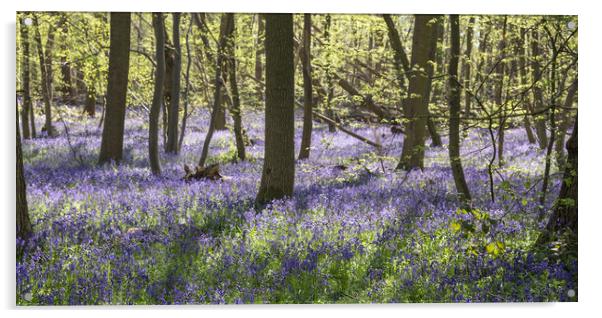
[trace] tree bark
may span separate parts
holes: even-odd
[[[159,148],[158,140],[159,124],[159,118],[161,106],[163,98],[163,87],[166,75],[165,64],[165,30],[163,16],[161,13],[153,13],[152,16],[153,26],[155,35],[156,63],[153,99],[149,116],[149,158],[151,170],[154,175],[161,175],[161,170],[158,147]]]
[[[172,73],[168,75],[172,77],[171,84],[171,98],[168,113],[169,111],[168,120],[168,128],[166,148],[166,152],[176,154],[178,153],[178,135],[179,115],[180,93],[181,65],[180,25],[180,13],[172,13],[173,23],[173,51],[174,55]]]
[[[451,167],[456,189],[460,196],[460,200],[464,208],[470,208],[471,195],[465,179],[460,154],[460,136],[459,132],[460,122],[460,111],[461,93],[460,80],[458,76],[458,65],[460,53],[460,42],[459,19],[458,15],[450,15],[451,35],[451,55],[448,74],[449,74],[448,84],[449,86],[449,107],[450,111],[449,128],[449,154]]]
[[[16,154],[17,158],[16,167],[16,187],[17,185],[16,194],[16,239],[25,240],[30,237],[33,231],[28,212],[26,193],[26,186],[24,174],[22,149],[21,142],[21,135],[19,129],[19,116],[16,116],[16,125],[17,129],[16,138]],[[21,254],[20,248],[17,248],[17,257],[20,258]]]
[[[526,32],[527,32],[525,28],[521,28],[521,33],[520,38],[517,43],[518,47],[519,65],[519,70],[522,87],[527,87],[528,83],[527,74],[526,51]],[[525,115],[523,121],[528,140],[530,144],[536,143],[536,140],[532,130],[530,115]],[[528,94],[522,98],[524,98],[523,109],[528,113],[533,112],[533,108]]]
[[[326,50],[325,56],[326,62],[326,82],[327,92],[325,104],[325,110],[327,117],[328,117],[336,121],[335,113],[332,108],[332,99],[334,94],[333,79],[331,67],[331,40],[330,32],[331,24],[331,15],[327,13],[325,17],[324,30],[324,42],[326,45],[325,51]],[[330,123],[328,124],[329,132],[336,132],[336,126]]]
[[[264,24],[263,17],[260,13],[256,15],[257,21],[257,36],[255,44],[255,65],[254,70],[255,78],[261,81],[263,78],[263,70],[262,55],[263,49],[262,45],[264,38]],[[256,88],[256,92],[257,98],[260,103],[263,101],[263,90],[261,86],[257,85]]]
[[[123,149],[124,127],[129,68],[131,14],[122,12],[114,12],[110,14],[110,43],[107,96],[106,114],[103,129],[101,147],[99,158],[99,164],[103,164],[112,160],[119,163],[122,159]]]
[[[54,27],[51,23],[49,27],[46,48],[42,44],[38,15],[33,15],[33,22],[35,29],[34,37],[37,45],[41,76],[42,95],[44,103],[45,120],[45,124],[42,129],[42,131],[46,131],[49,137],[53,137],[56,135],[56,131],[52,124],[52,63],[51,59],[52,55],[52,48],[54,40]]]
[[[541,245],[549,242],[566,231],[569,231],[571,239],[575,250],[577,246],[578,228],[578,124],[576,117],[572,134],[566,144],[567,154],[567,163],[564,168],[564,173],[560,191],[552,214],[549,219],[547,224],[543,231],[538,238],[536,245]]]
[[[218,129],[218,125],[222,124],[221,118],[224,113],[222,108],[222,96],[223,98],[222,90],[224,83],[223,77],[224,59],[226,52],[225,52],[227,41],[227,35],[233,27],[233,14],[229,13],[223,13],[220,24],[220,36],[219,40],[215,73],[215,85],[214,98],[211,118],[207,134],[204,141],[200,159],[198,165],[200,167],[204,167],[208,154],[210,144],[214,131]]]
[[[574,102],[578,87],[578,81],[576,78],[572,83],[568,90],[567,95],[565,98],[563,110],[561,111],[559,127],[558,128],[558,135],[555,148],[556,152],[557,160],[558,167],[563,167],[565,160],[564,149],[566,131],[570,125],[569,118],[568,114],[570,113],[569,108],[571,108]]]
[[[231,25],[226,36],[227,41],[226,45],[227,51],[227,61],[228,79],[230,86],[230,92],[232,100],[232,110],[231,112],[234,124],[234,132],[238,158],[243,161],[246,159],[246,155],[243,134],[240,100],[237,81],[236,62],[235,54],[236,50],[235,38],[234,34],[236,26],[235,25],[235,18],[232,13],[231,21]]]
[[[265,148],[264,161],[261,182],[256,201],[257,205],[262,205],[272,200],[292,195],[293,191],[295,170],[294,157],[294,86],[293,19],[292,14],[266,14],[266,38],[265,42],[266,52],[266,107]]]
[[[434,64],[436,62],[437,52],[436,48],[437,44],[437,32],[438,26],[443,24],[443,17],[441,16],[436,19],[436,23],[437,27],[431,28],[431,34],[429,38],[430,43],[429,52],[429,62],[427,62],[427,84],[426,92],[424,96],[425,102],[427,109],[427,130],[431,138],[431,145],[434,147],[438,147],[442,146],[442,142],[435,123],[430,115],[430,111],[429,107],[430,101],[430,97],[433,80],[431,79],[433,78],[435,69]]]
[[[189,103],[190,89],[190,72],[192,60],[191,57],[190,38],[189,40],[192,28],[192,21],[191,21],[188,28],[185,41],[187,58],[185,78],[184,103],[184,113],[182,117],[181,131],[179,135],[178,150],[181,150],[186,130],[187,124]],[[192,18],[195,14],[190,14]]]
[[[496,67],[496,82],[495,103],[500,111],[498,133],[498,148],[497,146],[498,154],[498,162],[500,166],[504,164],[504,154],[505,132],[506,112],[503,103],[503,95],[505,67],[505,58],[507,23],[507,16],[504,16],[502,26],[502,38],[498,47],[499,52],[498,52],[500,60]]]
[[[21,40],[22,53],[21,66],[21,75],[23,100],[21,112],[22,133],[24,139],[30,139],[29,120],[29,113],[33,112],[32,107],[30,80],[30,60],[29,39],[30,41],[28,26],[24,24],[24,19],[28,17],[25,14],[21,19],[19,25]]]
[[[474,31],[475,17],[470,17],[466,32],[466,49],[464,55],[463,71],[464,83],[465,90],[470,89],[471,81],[471,73],[472,63],[471,58],[473,46],[473,39]],[[464,111],[467,116],[470,116],[471,112],[471,108],[472,98],[469,93],[465,93],[465,107]]]
[[[312,115],[313,107],[312,69],[311,66],[311,14],[304,14],[303,45],[302,59],[303,69],[304,104],[304,116],[302,137],[299,155],[300,160],[309,158],[311,146],[311,142],[313,123]]]
[[[541,67],[538,60],[541,54],[539,46],[539,33],[537,29],[533,29],[532,32],[531,46],[532,52],[532,58],[533,82],[540,82],[542,76]],[[545,149],[548,143],[547,130],[546,132],[545,114],[538,114],[535,118],[536,135],[537,135],[540,149]],[[543,94],[541,84],[537,83],[533,89],[535,107],[534,108],[534,112],[541,112],[544,107]]]
[[[408,91],[408,95],[404,101],[404,115],[408,118],[405,124],[406,136],[403,146],[401,157],[396,169],[410,170],[416,168],[424,169],[424,148],[426,128],[426,123],[428,115],[428,106],[425,102],[425,96],[427,88],[427,72],[426,72],[431,43],[428,39],[431,35],[433,26],[429,21],[437,17],[432,15],[415,15],[411,62],[412,66]]]

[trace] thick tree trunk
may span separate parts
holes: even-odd
[[[535,124],[539,145],[541,149],[545,149],[548,143],[547,130],[546,132],[545,114],[540,113],[544,108],[543,94],[541,84],[537,83],[533,89],[535,108],[534,106],[534,111],[538,113],[535,117]],[[541,54],[539,46],[539,33],[537,29],[532,30],[531,46],[532,52],[532,58],[533,82],[537,82],[541,81],[542,73],[540,64],[538,60]]]
[[[449,86],[449,108],[450,112],[449,127],[449,154],[451,167],[456,189],[460,196],[460,200],[464,208],[470,208],[471,195],[465,179],[460,154],[460,137],[459,133],[460,121],[460,108],[461,96],[460,79],[458,76],[458,66],[460,51],[460,42],[459,19],[458,15],[450,15],[451,37],[451,55],[448,74],[449,74],[448,84]]]
[[[567,163],[564,168],[564,172],[560,192],[556,201],[553,212],[544,230],[540,235],[537,241],[536,245],[548,243],[566,231],[570,231],[570,237],[573,241],[574,248],[576,249],[578,233],[578,124],[576,117],[572,134],[566,144],[566,148],[568,153],[567,159]]]
[[[200,167],[204,167],[208,154],[210,143],[214,132],[221,123],[221,118],[223,115],[222,96],[223,98],[222,89],[224,84],[223,75],[225,56],[226,52],[225,51],[228,38],[227,36],[233,28],[234,20],[233,14],[229,13],[223,13],[220,24],[220,37],[219,39],[215,75],[215,87],[213,105],[211,117],[207,134],[203,144],[202,150],[198,165]]]
[[[161,13],[153,13],[152,17],[155,36],[156,60],[153,100],[150,111],[149,118],[149,158],[151,170],[154,175],[161,175],[161,170],[158,147],[159,148],[158,138],[159,126],[159,118],[161,106],[164,94],[163,90],[166,73],[165,66],[165,30],[163,16]]]
[[[427,88],[427,74],[426,72],[431,43],[428,39],[432,33],[433,24],[428,22],[438,17],[431,15],[416,15],[415,18],[411,60],[412,68],[408,91],[408,95],[404,101],[404,114],[407,119],[406,126],[406,137],[404,141],[401,157],[396,169],[410,170],[416,168],[422,169],[424,165],[424,156],[426,125],[428,114],[428,106],[425,102],[425,96]]]
[[[99,164],[103,164],[112,160],[118,162],[122,160],[123,150],[124,127],[129,68],[129,61],[131,17],[131,13],[115,12],[110,14],[110,44],[107,95],[106,112],[106,117],[104,122],[99,160]]]
[[[179,115],[180,93],[181,65],[180,25],[180,13],[172,13],[173,23],[173,51],[174,55],[172,73],[167,75],[172,77],[171,84],[171,98],[169,107],[167,141],[166,148],[166,152],[177,154],[178,152],[178,135]]]
[[[265,42],[266,52],[266,115],[265,138],[265,151],[263,169],[260,187],[256,199],[258,205],[264,204],[272,200],[292,195],[293,191],[295,170],[294,157],[294,92],[293,19],[292,14],[266,14],[266,38]]]
[[[19,129],[19,117],[16,115],[16,125],[17,129],[16,138],[16,154],[17,158],[16,167],[16,226],[16,236],[18,239],[25,240],[31,236],[32,232],[32,226],[29,218],[26,194],[26,187],[23,164],[23,157],[21,143],[21,135]],[[20,248],[17,248],[17,257],[20,258],[21,254]]]
[[[234,124],[234,132],[237,151],[237,155],[240,160],[246,160],[246,155],[243,134],[240,99],[239,94],[237,81],[236,62],[235,51],[236,53],[236,46],[234,33],[236,28],[234,15],[232,15],[231,27],[227,31],[229,32],[226,34],[227,42],[227,61],[228,79],[230,86],[230,93],[232,100],[232,108],[231,112]]]
[[[301,160],[309,158],[310,153],[313,121],[312,117],[313,105],[312,73],[311,62],[311,14],[304,14],[303,45],[303,50],[301,58],[303,66],[303,76],[304,98],[304,116],[302,136],[301,144],[298,158]]]
[[[29,120],[29,113],[33,112],[32,107],[30,83],[30,68],[29,32],[28,27],[23,21],[27,16],[24,15],[19,23],[19,27],[21,39],[22,54],[21,67],[21,75],[23,100],[21,113],[22,133],[24,139],[30,139]]]

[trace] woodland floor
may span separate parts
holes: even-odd
[[[228,130],[215,133],[208,163],[220,162],[221,173],[231,178],[221,181],[183,181],[183,164],[194,165],[198,160],[208,124],[208,114],[198,112],[189,119],[185,141],[179,156],[161,154],[163,177],[151,176],[147,158],[147,112],[128,112],[124,148],[124,162],[120,165],[95,166],[100,142],[99,118],[89,119],[74,112],[62,111],[70,135],[68,139],[62,121],[55,122],[61,137],[23,141],[27,197],[35,234],[22,262],[17,264],[17,304],[42,304],[319,303],[559,301],[571,301],[566,291],[575,289],[576,260],[550,261],[530,251],[560,186],[556,167],[546,207],[537,204],[544,161],[544,152],[527,142],[523,129],[509,129],[506,134],[506,165],[495,172],[495,203],[490,199],[487,166],[492,151],[486,130],[473,129],[462,141],[463,165],[476,210],[471,214],[460,210],[449,166],[447,147],[427,147],[424,171],[394,171],[403,141],[403,135],[392,135],[387,126],[351,124],[352,131],[384,144],[382,153],[375,153],[374,148],[340,132],[330,133],[324,124],[314,124],[311,159],[296,163],[295,197],[275,202],[259,212],[252,207],[261,176],[263,149],[263,112],[243,112],[243,124],[255,145],[247,147],[249,161],[236,163],[234,139]],[[299,112],[296,119],[296,155],[300,143],[302,119]]]

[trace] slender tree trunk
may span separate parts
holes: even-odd
[[[519,71],[521,83],[522,87],[527,87],[528,83],[527,74],[526,51],[526,28],[521,28],[521,33],[520,38],[517,43],[518,48],[517,53],[519,57]],[[526,115],[523,120],[524,126],[527,136],[529,143],[532,144],[536,143],[536,140],[532,130],[532,127],[530,119],[530,115]],[[528,113],[533,111],[533,107],[531,105],[531,101],[528,94],[523,97],[524,101],[523,105],[524,105],[523,109]]]
[[[99,160],[99,164],[103,164],[112,160],[118,162],[122,160],[123,150],[124,127],[126,108],[127,86],[128,86],[131,14],[120,12],[114,12],[110,14],[110,44],[107,95],[106,112],[106,117],[103,128],[102,139]]]
[[[243,161],[246,159],[246,155],[243,134],[240,100],[237,81],[236,64],[236,59],[235,55],[236,49],[235,38],[234,34],[236,26],[235,25],[235,18],[233,14],[231,18],[232,19],[230,27],[226,35],[227,43],[227,61],[228,79],[230,86],[230,90],[232,101],[232,110],[231,112],[234,124],[234,132],[238,158]]]
[[[49,137],[53,137],[57,134],[52,124],[52,84],[51,80],[52,76],[52,61],[47,61],[47,59],[51,58],[52,48],[52,44],[54,41],[54,28],[51,24],[48,31],[48,36],[46,45],[46,49],[42,44],[38,17],[34,14],[33,21],[35,29],[35,33],[34,37],[37,45],[41,76],[42,95],[45,107],[44,109],[45,115],[45,124],[41,131],[46,131]]]
[[[87,86],[86,94],[85,107],[84,111],[88,114],[89,117],[95,117],[96,108],[97,96],[95,85],[92,83],[91,85]]]
[[[540,64],[538,60],[541,54],[539,46],[539,33],[537,29],[533,29],[532,32],[531,46],[532,50],[532,58],[533,82],[540,82],[542,75]],[[535,118],[535,124],[539,145],[541,149],[545,149],[548,143],[547,130],[546,132],[545,114],[537,114]],[[541,84],[537,83],[533,89],[535,107],[534,108],[534,112],[541,112],[544,107],[543,94]]]
[[[431,15],[416,15],[415,18],[411,60],[412,68],[407,98],[404,101],[405,107],[404,107],[407,120],[405,127],[406,135],[403,146],[401,157],[396,169],[410,170],[416,168],[422,169],[424,165],[424,147],[426,129],[426,125],[428,114],[428,106],[425,102],[425,96],[427,88],[427,74],[426,72],[430,49],[431,41],[426,40],[432,33],[433,24],[428,22],[438,17]]]
[[[161,175],[161,170],[158,147],[159,148],[158,140],[159,120],[160,111],[163,98],[163,90],[166,73],[165,66],[165,28],[162,13],[153,13],[152,18],[155,36],[156,60],[153,100],[150,111],[149,118],[149,158],[151,170],[154,175]]]
[[[16,192],[16,238],[22,240],[27,240],[31,235],[33,231],[28,212],[28,209],[26,193],[26,184],[24,175],[23,158],[21,143],[21,135],[19,129],[19,116],[16,116],[16,154],[17,158],[16,167],[16,183],[17,187]],[[17,247],[17,259],[20,259],[22,255],[22,248]]]
[[[504,86],[505,64],[505,56],[507,24],[507,16],[504,16],[502,26],[502,38],[499,44],[498,50],[499,58],[502,60],[497,64],[496,71],[496,82],[495,103],[499,110],[498,142],[498,161],[500,166],[504,164],[505,123],[506,121],[506,112],[503,103],[503,90]]]
[[[264,39],[264,24],[263,17],[260,13],[256,15],[257,21],[257,36],[255,44],[255,66],[254,70],[255,78],[262,82],[263,79],[263,72],[262,53],[264,49],[262,44]],[[257,98],[260,103],[263,101],[263,90],[261,86],[257,84],[256,88],[256,92]]]
[[[326,50],[325,56],[326,62],[326,81],[327,93],[325,107],[326,116],[336,121],[336,117],[334,112],[332,108],[332,99],[334,94],[333,79],[331,67],[331,43],[330,31],[331,25],[331,15],[327,14],[325,17],[324,31],[324,42],[326,45],[325,51]],[[329,132],[336,132],[336,126],[328,122]]]
[[[427,62],[427,85],[426,92],[424,96],[425,102],[427,109],[427,130],[431,138],[433,148],[442,146],[442,142],[436,126],[430,114],[429,103],[430,105],[430,97],[434,73],[435,69],[434,64],[436,60],[436,56],[437,52],[436,48],[437,42],[437,31],[438,27],[433,27],[435,28],[431,28],[431,34],[428,40],[431,42],[429,46],[429,62]],[[443,16],[439,16],[436,20],[437,25],[443,24]]]
[[[21,67],[21,76],[23,96],[23,101],[21,113],[22,131],[24,139],[30,139],[29,120],[29,113],[32,112],[32,107],[30,83],[30,72],[29,68],[30,64],[30,57],[29,42],[30,40],[28,27],[23,21],[28,16],[24,15],[19,23],[19,27],[21,39],[22,54]]]
[[[464,208],[470,208],[471,195],[465,179],[460,154],[460,136],[459,132],[460,122],[460,110],[461,94],[460,79],[458,76],[458,65],[460,53],[460,42],[459,19],[458,15],[450,15],[451,41],[451,56],[448,73],[449,77],[448,81],[449,85],[449,108],[450,112],[449,127],[449,154],[451,167],[456,189],[460,196],[460,200]]]
[[[470,89],[471,85],[471,78],[472,58],[471,60],[473,45],[473,39],[474,31],[475,17],[470,17],[466,32],[466,49],[464,55],[463,72],[464,81],[464,85],[465,89]],[[467,116],[470,116],[471,112],[471,108],[472,98],[469,93],[465,93],[465,109],[464,111]]]
[[[292,14],[266,14],[266,38],[265,42],[266,52],[266,116],[265,139],[265,154],[261,182],[256,201],[259,206],[272,200],[292,195],[294,186],[295,165],[294,160],[294,86],[293,19]]]
[[[190,42],[189,38],[192,28],[192,22],[191,20],[188,30],[186,34],[186,44],[187,60],[185,78],[184,103],[184,113],[182,118],[181,131],[179,137],[178,146],[178,150],[181,150],[185,134],[187,122],[188,114],[189,103],[190,87],[190,72],[192,60],[191,59],[191,53]]]
[[[211,117],[207,134],[203,144],[201,155],[199,161],[198,166],[203,167],[205,164],[208,154],[210,143],[214,132],[221,123],[220,115],[221,117],[223,115],[222,98],[223,97],[222,90],[224,83],[223,77],[224,59],[227,40],[227,35],[230,29],[233,28],[233,14],[229,13],[223,13],[220,24],[220,38],[219,38],[215,76],[215,83],[214,100]]]
[[[303,76],[304,98],[304,116],[302,137],[299,155],[299,160],[309,158],[310,153],[313,121],[312,115],[313,107],[312,71],[311,66],[311,14],[304,14],[303,45],[303,51],[301,59],[303,66]]]
[[[180,90],[181,68],[181,56],[180,33],[180,13],[172,13],[173,23],[173,36],[174,56],[172,72],[170,75],[172,78],[171,98],[168,118],[168,136],[166,148],[166,152],[177,154],[178,152],[178,130],[179,118]]]
[[[390,43],[394,53],[394,66],[396,73],[396,77],[402,94],[405,90],[405,79],[410,70],[410,63],[403,47],[401,43],[399,34],[391,17],[389,14],[384,14],[383,18],[387,26],[388,34]]]

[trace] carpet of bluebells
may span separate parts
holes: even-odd
[[[473,129],[463,137],[462,148],[464,171],[474,199],[474,211],[461,210],[449,166],[447,147],[427,147],[424,171],[394,171],[403,141],[403,135],[392,135],[387,126],[348,123],[352,131],[384,144],[381,152],[341,132],[329,133],[325,124],[315,124],[310,160],[296,162],[295,197],[275,202],[258,211],[253,205],[261,174],[263,150],[263,113],[245,112],[242,120],[253,145],[247,148],[249,161],[237,162],[233,135],[228,130],[215,133],[208,164],[218,162],[226,180],[183,182],[183,164],[195,165],[199,157],[209,115],[199,110],[190,119],[180,155],[161,154],[163,176],[152,176],[147,159],[148,113],[129,111],[126,123],[123,165],[96,166],[101,134],[97,118],[89,119],[75,111],[63,110],[64,121],[55,122],[61,136],[23,141],[29,209],[36,235],[24,247],[24,259],[16,264],[16,289],[18,305],[53,304],[162,304],[460,302],[572,301],[569,290],[576,290],[577,260],[551,260],[531,251],[531,247],[541,229],[558,192],[560,183],[556,167],[546,206],[537,204],[545,155],[534,145],[529,144],[522,129],[509,129],[506,134],[506,164],[495,171],[495,202],[490,198],[487,167],[491,152],[487,130]],[[299,112],[296,119],[296,148],[300,145],[302,119]]]

